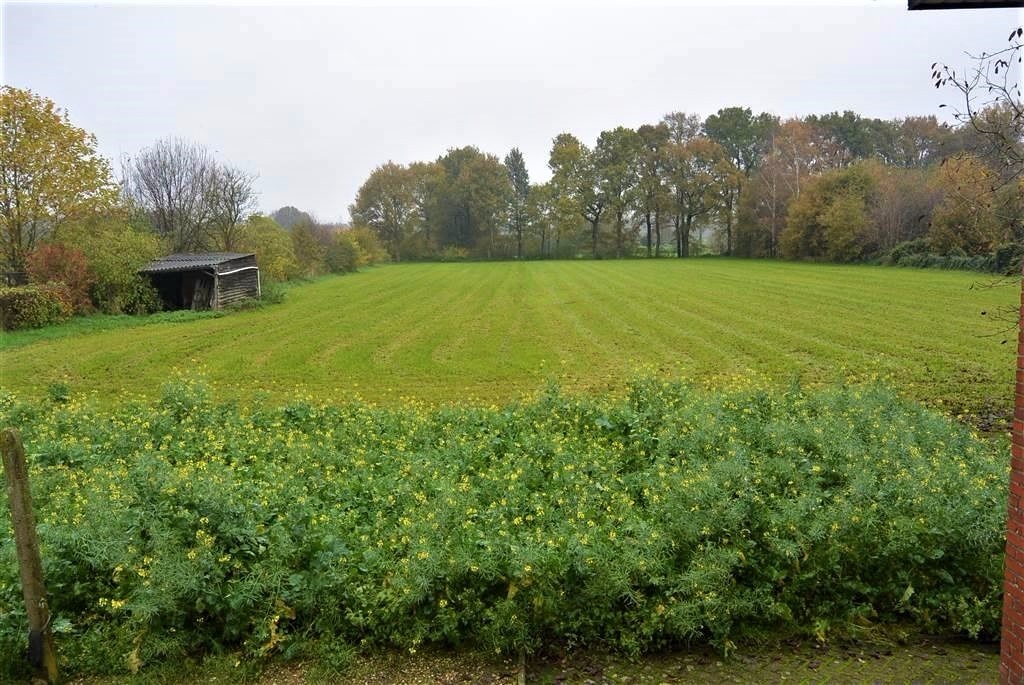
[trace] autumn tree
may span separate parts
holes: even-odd
[[[725,254],[732,254],[732,231],[737,203],[744,184],[769,150],[771,134],[778,125],[778,119],[766,112],[755,116],[749,108],[728,107],[708,116],[703,125],[703,131],[706,136],[720,145],[733,165],[740,173],[732,175],[729,182],[722,185],[721,189],[723,206],[722,213],[725,220]]]
[[[593,257],[597,258],[600,222],[607,204],[607,199],[599,187],[593,155],[591,151],[573,135],[563,132],[554,139],[548,165],[552,172],[551,184],[556,196],[571,204],[579,215],[590,224],[591,252]]]
[[[865,166],[859,164],[816,176],[806,184],[800,196],[793,199],[788,208],[786,226],[780,237],[781,253],[788,258],[821,259],[844,262],[854,261],[878,248],[869,244],[867,237],[872,226],[868,207],[875,191],[874,179]]]
[[[387,248],[393,260],[397,262],[402,259],[402,246],[411,231],[417,216],[417,208],[413,192],[413,175],[406,166],[389,162],[376,168],[358,190],[355,201],[348,210],[355,224],[366,226],[375,232]]]
[[[164,248],[159,238],[146,223],[122,208],[65,224],[49,238],[81,251],[86,257],[93,280],[90,289],[90,296],[95,307],[106,314],[144,314],[159,309],[159,299],[149,279],[138,273],[147,263],[159,257]]]
[[[411,191],[416,211],[413,234],[403,252],[412,252],[412,258],[427,256],[436,252],[438,237],[440,233],[439,223],[443,220],[443,193],[447,180],[445,168],[439,161],[432,162],[413,162],[408,166],[412,179]]]
[[[954,115],[969,139],[968,153],[948,158],[939,173],[939,182],[945,191],[945,196],[933,215],[930,239],[933,247],[945,250],[962,250],[969,254],[989,253],[1001,243],[1024,240],[1024,141],[1024,102],[1021,90],[1021,63],[1024,56],[1024,27],[1012,29],[1003,49],[974,56],[974,66],[959,75],[947,65],[932,64],[932,77],[936,88],[950,87],[959,92],[962,103],[954,107]]]
[[[608,209],[614,217],[613,236],[615,247],[615,257],[620,258],[626,253],[626,243],[630,241],[627,232],[626,217],[634,206],[639,178],[638,171],[639,159],[643,145],[642,139],[633,129],[618,127],[609,131],[604,131],[600,134],[593,153],[594,165],[601,194],[605,199]]]
[[[26,90],[3,85],[0,89],[0,247],[6,268],[19,271],[24,269],[27,254],[32,251],[39,239],[68,220],[83,218],[112,206],[116,202],[117,188],[112,179],[109,163],[97,154],[95,136],[72,124],[66,111],[61,110],[50,100]]]
[[[326,247],[318,234],[316,223],[304,220],[297,223],[289,230],[294,254],[302,276],[314,276],[323,272],[325,268],[324,259],[326,252]]]
[[[661,221],[672,201],[667,182],[667,147],[672,132],[668,125],[664,121],[657,125],[642,125],[637,131],[641,144],[637,165],[638,178],[636,198],[637,208],[641,215],[646,228],[646,253],[649,258],[652,254],[652,249],[655,257],[659,256],[662,242]]]
[[[538,238],[540,257],[555,257],[564,256],[565,252],[575,250],[583,219],[573,198],[556,192],[556,188],[550,180],[543,184],[533,184],[531,188],[528,205],[528,214],[532,233]]]
[[[470,249],[476,246],[478,238],[478,227],[470,210],[466,180],[469,176],[463,176],[463,172],[471,162],[482,155],[481,151],[472,145],[450,149],[436,161],[444,171],[443,183],[438,190],[439,213],[436,224],[438,245],[442,248],[451,247]]]
[[[255,252],[262,275],[272,281],[286,281],[301,275],[301,268],[295,254],[292,237],[289,232],[271,218],[256,214],[249,217],[244,225],[240,245],[243,250]]]
[[[516,241],[516,257],[520,260],[523,256],[523,238],[527,225],[527,205],[530,189],[529,175],[525,165],[525,160],[518,148],[513,148],[503,160],[509,176],[512,191],[509,195],[508,217],[510,230]]]
[[[699,114],[674,111],[663,116],[661,123],[667,131],[668,139],[677,144],[683,144],[702,133],[703,123]]]
[[[792,188],[786,179],[787,169],[780,155],[769,154],[744,185],[739,198],[735,251],[738,255],[748,257],[778,257],[778,238],[784,227],[788,204],[793,196]]]
[[[884,142],[879,120],[868,119],[850,110],[846,110],[841,113],[833,112],[822,115],[808,115],[804,121],[820,130],[821,138],[834,152],[836,159],[836,166],[841,167],[848,166],[856,161],[873,157],[880,149]]]
[[[872,240],[882,252],[890,250],[900,243],[922,238],[927,234],[933,211],[943,196],[936,179],[935,169],[885,165],[876,163],[865,166],[875,179],[874,201],[870,208],[874,233]]]
[[[938,174],[938,184],[944,197],[933,212],[929,234],[929,238],[932,248],[943,255],[958,251],[971,255],[990,253],[997,245],[1013,240],[1012,228],[1002,212],[1001,200],[1006,197],[998,193],[997,173],[973,155],[965,154],[947,160],[940,168]]]
[[[506,223],[506,215],[512,196],[515,191],[507,169],[496,156],[489,154],[482,154],[466,163],[457,181],[460,195],[464,200],[470,222],[472,233],[478,237],[474,242],[483,241],[483,251],[487,259],[498,257],[498,238],[500,230]]]
[[[531,184],[529,188],[525,210],[527,230],[528,234],[537,241],[537,255],[542,258],[550,255],[550,243],[554,233],[555,215],[555,200],[550,183]]]
[[[716,142],[701,135],[682,144],[671,143],[667,148],[669,177],[675,201],[675,228],[677,257],[688,257],[690,253],[690,238],[695,221],[720,208],[724,186],[731,181],[731,164],[724,149]]]
[[[907,168],[923,168],[940,161],[946,148],[952,137],[952,132],[948,126],[938,122],[935,116],[909,116],[895,122],[892,147],[889,158],[883,155],[885,162]]]
[[[95,281],[85,254],[80,250],[62,243],[44,242],[26,256],[26,268],[30,281],[39,285],[56,282],[67,287],[67,294],[75,314],[86,314],[94,311],[90,294],[90,290]]]

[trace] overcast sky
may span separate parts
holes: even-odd
[[[579,2],[476,6],[320,6],[301,8],[184,5],[161,7],[2,3],[2,82],[46,96],[68,111],[73,123],[97,135],[101,153],[115,160],[171,135],[204,144],[224,161],[259,175],[260,206],[267,212],[291,204],[329,221],[344,218],[358,188],[374,167],[387,161],[433,160],[453,146],[473,145],[502,158],[512,146],[522,149],[533,181],[548,179],[547,158],[553,136],[569,131],[591,145],[601,130],[656,122],[667,112],[680,110],[705,115],[735,104],[785,117],[849,109],[870,117],[942,114],[940,103],[956,101],[953,92],[936,91],[929,78],[932,61],[968,66],[966,54],[1002,47],[1010,30],[1023,22],[1020,10],[906,11],[906,1],[865,0],[825,7],[821,4],[663,2],[644,7],[606,1],[594,9]]]

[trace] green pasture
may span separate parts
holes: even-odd
[[[388,404],[405,397],[437,404],[466,400],[495,404],[533,393],[553,379],[569,390],[602,393],[621,389],[626,379],[647,373],[727,387],[736,376],[755,377],[771,384],[814,383],[882,377],[908,397],[981,416],[1004,416],[1010,404],[1015,334],[995,314],[1019,301],[1017,286],[988,287],[990,276],[963,272],[712,259],[666,260],[431,264],[406,264],[375,268],[355,275],[327,278],[290,289],[283,304],[213,316],[169,316],[144,325],[93,324],[61,336],[60,331],[7,334],[0,343],[2,386],[21,396],[40,396],[54,383],[66,383],[72,392],[155,394],[174,371],[200,370],[219,392],[245,401],[267,395],[275,399],[307,393],[319,399],[339,401],[355,397]]]

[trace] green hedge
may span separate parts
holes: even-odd
[[[1021,263],[1024,256],[1024,245],[1017,243],[1010,243],[998,246],[991,253],[982,255],[952,254],[941,255],[930,252],[930,246],[926,238],[899,244],[881,259],[883,264],[909,267],[977,271],[1007,275],[1019,274],[1021,270]]]
[[[43,285],[32,285],[8,287],[0,287],[0,327],[4,330],[16,330],[28,328],[38,328],[63,322],[69,319],[73,312],[72,299],[67,287],[62,284],[51,283]]]
[[[39,404],[0,398],[0,423],[23,427],[55,622],[70,671],[112,671],[219,650],[243,650],[251,659],[271,654],[300,655],[319,639],[367,648],[441,643],[505,651],[536,650],[549,643],[582,644],[635,653],[697,640],[726,649],[746,638],[798,634],[825,639],[889,622],[909,622],[925,630],[990,637],[998,633],[1007,478],[1005,445],[980,439],[966,427],[875,387],[773,393],[750,388],[706,394],[682,384],[640,381],[621,400],[568,397],[553,389],[528,403],[504,407],[378,408],[358,403],[332,406],[299,399],[284,407],[243,409],[211,400],[209,388],[191,383],[169,384],[158,401],[125,402],[105,411],[60,393]],[[0,534],[0,675],[14,672],[25,633],[12,540]]]

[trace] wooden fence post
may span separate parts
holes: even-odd
[[[0,447],[6,479],[8,499],[14,533],[23,593],[29,624],[28,658],[35,670],[35,677],[52,685],[58,682],[59,676],[42,571],[42,566],[29,485],[24,449],[17,430],[7,428],[0,434]]]

